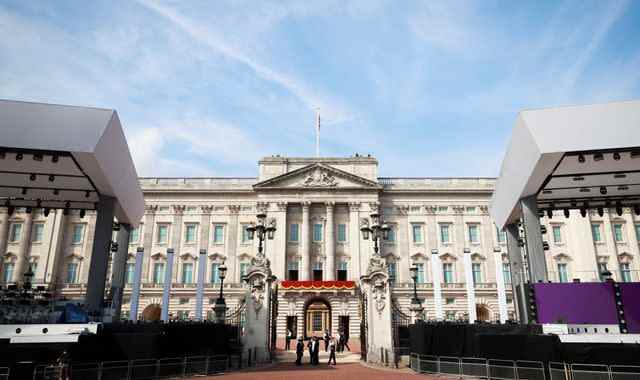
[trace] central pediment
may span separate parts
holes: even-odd
[[[320,163],[315,163],[296,170],[265,180],[254,185],[254,189],[367,189],[371,190],[380,189],[381,187],[378,183],[342,170]]]

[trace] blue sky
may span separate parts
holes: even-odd
[[[258,158],[269,155],[306,156],[314,155],[314,109],[319,106],[323,119],[321,152],[328,157],[370,153],[380,160],[380,176],[496,176],[518,111],[524,109],[640,98],[640,1],[376,1],[372,0],[264,1],[49,1],[1,0],[0,5],[0,98],[116,108],[125,129],[140,176],[256,176]]]

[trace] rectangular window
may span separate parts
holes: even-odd
[[[505,243],[506,241],[506,232],[502,230],[498,229],[497,225],[496,227],[496,231],[498,244],[499,243]]]
[[[424,264],[422,263],[417,263],[419,264],[415,264],[417,268],[417,277],[416,282],[421,284],[425,282]]]
[[[558,281],[562,283],[564,283],[568,282],[568,277],[567,264],[565,263],[559,263],[558,265],[557,263],[558,273]]]
[[[298,242],[299,240],[299,225],[294,223],[295,224],[290,224],[289,229],[289,241],[294,242]]]
[[[448,206],[438,206],[438,212],[447,212],[448,210]]]
[[[182,266],[182,273],[181,282],[184,284],[188,284],[193,283],[193,263],[183,263]]]
[[[185,230],[185,243],[195,243],[196,241],[196,236],[197,226],[194,224],[187,224]]]
[[[635,224],[635,231],[637,240],[640,242],[640,222],[639,224]]]
[[[247,227],[249,227],[249,224],[243,224],[241,225],[242,231],[242,241],[243,243],[247,243],[251,240],[249,232],[247,231]]]
[[[443,263],[443,279],[446,284],[453,283],[454,279],[453,278],[453,264],[449,263]]]
[[[83,240],[84,226],[83,224],[76,224],[73,226],[72,239],[72,243],[75,244],[81,244]]]
[[[594,242],[601,242],[600,224],[591,224],[592,235]]]
[[[440,234],[441,242],[444,243],[449,243],[450,241],[450,228],[449,224],[441,224],[440,227]]]
[[[314,242],[318,242],[322,241],[322,237],[323,233],[322,228],[323,227],[322,224],[314,224],[313,227],[313,240]]]
[[[474,224],[469,224],[468,227],[468,238],[470,243],[479,243],[479,236],[478,229],[479,231],[478,225]]]
[[[166,244],[168,241],[168,225],[165,225],[161,224],[159,225],[158,226],[157,239],[157,243],[162,244]]]
[[[323,313],[319,312],[313,312],[312,315],[312,325],[313,331],[321,331],[323,327]]]
[[[472,263],[472,270],[474,286],[476,284],[482,283],[481,263]]]
[[[222,225],[214,225],[213,242],[218,244],[223,243],[224,239],[224,226]]]
[[[475,207],[466,207],[466,212],[469,213],[475,213],[476,209]]]
[[[388,272],[389,280],[392,284],[396,282],[397,276],[397,270],[396,263],[394,262],[389,262],[387,268],[388,266]]]
[[[218,283],[220,282],[219,271],[219,264],[217,263],[212,263],[211,265],[210,278],[210,282],[213,283]]]
[[[621,224],[615,224],[613,225],[614,231],[614,237],[616,242],[622,242],[624,241],[623,230],[623,225]]]
[[[249,267],[249,263],[240,263],[240,273],[241,279],[246,275]]]
[[[35,261],[30,264],[31,270],[34,274],[34,278],[38,268],[38,263],[39,262]]]
[[[561,231],[561,227],[557,225],[553,225],[552,228],[554,243],[561,243],[562,241]]]
[[[416,243],[421,243],[423,242],[422,231],[422,226],[419,224],[412,224],[412,228],[413,242]]]
[[[390,230],[389,228],[387,240],[389,242],[395,242],[396,240],[396,232],[395,227],[394,225],[390,225]]]
[[[336,275],[338,281],[346,281],[347,279],[347,267],[348,265],[346,261],[340,261],[338,264],[337,275],[337,277]]]
[[[134,280],[135,272],[135,264],[133,263],[128,263],[126,264],[125,275],[125,283],[129,284],[133,284]]]
[[[157,284],[164,283],[165,265],[164,263],[154,263],[153,270],[153,283]]]
[[[607,265],[606,263],[599,263],[597,264],[598,268],[598,274],[601,281],[603,281],[605,280],[605,276],[603,274],[604,272],[608,272]]]
[[[35,242],[42,242],[44,229],[44,224],[42,223],[36,223],[38,224],[34,224],[32,241]]]
[[[3,281],[4,283],[8,283],[12,282],[15,265],[14,263],[10,263],[8,262],[3,264]]]
[[[77,279],[77,274],[78,264],[76,263],[68,263],[67,268],[66,279],[66,283],[76,283]]]
[[[503,272],[503,276],[505,284],[509,284],[511,283],[511,279],[510,264],[508,263],[504,263],[502,264]]]
[[[11,225],[10,241],[13,242],[19,242],[21,239],[22,224],[20,223],[15,223]]]
[[[130,244],[134,244],[139,242],[140,232],[141,226],[138,226],[131,230],[129,238],[129,242]]]
[[[189,311],[187,310],[180,310],[177,312],[177,316],[179,320],[183,320],[184,321],[189,319]]]
[[[622,263],[620,264],[621,272],[621,278],[623,282],[630,282],[632,281],[631,274],[630,265],[627,263]]]
[[[298,279],[298,261],[293,260],[289,260],[287,264],[288,275],[288,279],[292,281],[297,281]]]
[[[321,262],[317,262],[313,264],[313,281],[322,281],[323,279],[323,263]]]
[[[342,243],[347,241],[347,237],[346,224],[338,224],[338,232],[337,241]]]
[[[445,301],[446,304],[454,304],[455,302],[455,298],[446,298]]]

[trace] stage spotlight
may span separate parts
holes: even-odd
[[[18,153],[17,155],[16,153],[16,159],[17,161],[21,161],[23,159],[23,155],[22,153]]]
[[[586,217],[587,213],[587,209],[585,207],[581,207],[580,209],[580,213],[582,217]]]
[[[91,191],[90,193],[90,191],[86,191],[85,196],[85,198],[89,198],[90,196]]]
[[[51,182],[54,182],[55,178],[55,176],[53,175],[49,175],[48,179],[50,183]]]
[[[621,185],[620,187],[619,185],[617,189],[620,191],[625,191],[629,189],[628,186],[624,185]]]
[[[584,163],[586,161],[584,155],[580,154],[578,156],[578,160],[580,163]]]
[[[0,150],[0,159],[5,159],[6,157],[6,152],[4,150]]]
[[[28,194],[27,193],[27,188],[22,188],[21,194],[24,195]]]
[[[79,214],[80,216],[80,218],[84,218],[86,213],[86,210],[82,209],[81,209]]]
[[[597,210],[599,216],[601,217],[605,214],[604,213],[603,207],[598,207]]]
[[[57,155],[53,155],[52,157],[52,161],[53,163],[57,163],[59,160],[59,156]]]
[[[68,208],[64,208],[63,211],[63,215],[67,216],[69,214],[69,210]]]
[[[7,210],[9,216],[13,215],[13,214],[15,211],[15,207],[13,206],[9,206],[8,205]]]
[[[31,214],[32,212],[32,207],[26,207],[26,212],[27,214]]]
[[[540,227],[541,231],[541,234],[545,234],[547,233],[547,229],[545,225],[541,225]]]
[[[595,153],[593,157],[594,161],[599,162],[597,161],[602,161],[604,158],[603,154],[599,153]]]
[[[43,213],[45,217],[49,217],[48,216],[50,212],[50,208],[47,207],[46,209],[45,207]]]
[[[570,214],[570,212],[568,208],[565,208],[563,211],[565,218],[569,218]]]
[[[41,208],[42,202],[39,198],[38,200],[37,198],[36,205],[37,208]]]
[[[631,159],[632,158],[636,158],[640,157],[640,150],[632,150],[630,154]]]
[[[59,190],[58,189],[54,189],[53,192],[54,195],[59,195]]]
[[[553,211],[550,207],[548,210],[547,208],[547,216],[550,220],[553,216]]]
[[[33,160],[36,161],[42,161],[43,159],[43,155],[41,154],[34,154],[33,156]]]
[[[577,202],[575,201],[571,201],[571,203],[570,203],[572,208],[576,208],[577,206]]]
[[[614,152],[616,153],[613,153],[613,159],[617,161],[621,159],[621,157],[619,153],[618,152]]]
[[[606,195],[607,193],[607,188],[605,186],[601,186],[600,188],[600,192],[602,195]]]
[[[543,250],[546,251],[550,249],[548,242],[544,241],[543,242]]]
[[[70,208],[70,201],[67,201],[65,204],[65,208]]]
[[[623,210],[622,206],[620,202],[619,201],[616,205],[616,212],[618,216],[622,216],[623,212]]]
[[[35,181],[36,179],[36,174],[30,174],[29,178],[31,182],[32,181]]]
[[[640,207],[639,205],[635,205],[634,208],[634,212],[635,214],[640,216]]]

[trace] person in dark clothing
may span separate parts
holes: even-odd
[[[296,365],[299,366],[302,364],[302,359],[304,352],[304,344],[302,338],[303,337],[299,337],[297,341],[296,350],[296,357],[297,357],[296,361]]]
[[[330,354],[328,362],[329,366],[331,363],[332,358],[333,360],[333,365],[336,365],[336,340],[332,337],[330,337],[329,346],[329,350]]]
[[[342,350],[341,352],[344,351],[345,346],[349,352],[350,350],[350,348],[348,344],[348,336],[343,332],[340,337],[341,341],[340,346],[341,344]]]
[[[311,348],[311,364],[314,365],[318,365],[319,363],[319,350],[320,344],[319,339],[318,337],[314,337],[312,341]]]
[[[331,338],[331,334],[330,336],[328,329],[327,331],[326,329],[323,337],[324,343],[324,347],[326,353],[328,350],[329,342]]]
[[[293,334],[291,330],[292,329],[287,329],[286,339],[285,350],[290,350],[291,342],[291,341],[293,338]]]

